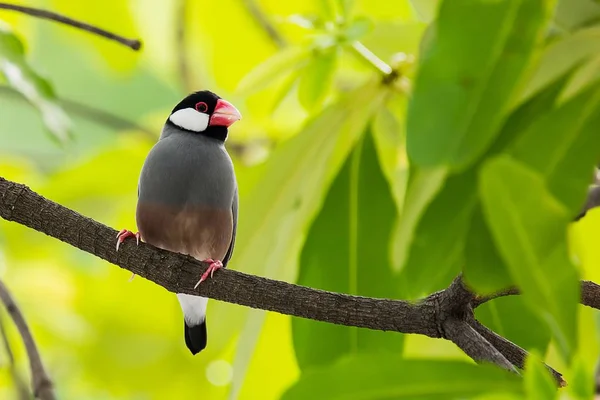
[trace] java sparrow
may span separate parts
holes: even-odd
[[[136,221],[140,232],[136,233],[124,229],[117,235],[117,248],[128,237],[135,237],[160,248],[189,255],[199,260],[210,262],[210,266],[199,280],[198,285],[220,268],[226,266],[232,255],[235,241],[238,209],[237,183],[232,162],[224,146],[229,127],[241,118],[239,111],[231,104],[210,91],[199,91],[189,95],[176,105],[167,119],[159,139],[149,153],[143,165],[139,179]],[[185,343],[193,355],[206,348],[207,339],[206,318],[207,298],[179,293],[177,297],[184,314],[184,327]]]

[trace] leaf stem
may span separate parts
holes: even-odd
[[[377,56],[370,50],[359,41],[353,42],[351,47],[358,56],[376,69],[380,72],[386,77],[391,77],[394,73],[393,69],[386,63]]]
[[[141,41],[137,39],[129,39],[95,26],[64,16],[54,12],[35,8],[0,2],[0,9],[10,10],[19,12],[39,18],[50,20],[77,28],[120,43],[136,51],[141,48]]]

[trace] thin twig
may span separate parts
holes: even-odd
[[[445,337],[454,343],[469,356],[478,362],[486,362],[498,365],[507,370],[518,373],[512,363],[499,351],[473,328],[464,321],[456,318],[450,318],[445,321],[443,326]]]
[[[271,40],[278,48],[284,48],[287,44],[283,36],[279,33],[275,27],[269,19],[260,8],[258,4],[253,0],[242,0],[242,3],[258,25],[259,25]]]
[[[67,25],[95,34],[122,44],[136,51],[141,48],[141,41],[136,39],[129,39],[105,30],[97,27],[59,14],[54,12],[35,8],[5,3],[0,3],[0,9],[10,10],[19,12],[43,19],[47,19]]]
[[[582,305],[588,306],[596,309],[600,309],[600,285],[593,282],[583,280],[585,281],[581,281],[581,297],[580,301]],[[489,301],[502,297],[517,295],[521,294],[519,289],[516,287],[511,287],[486,296],[476,296],[472,303],[474,308],[475,308]]]
[[[525,369],[525,363],[527,355],[527,351],[503,337],[495,333],[475,319],[472,319],[469,324],[483,337],[501,353],[515,366],[521,369]],[[544,364],[554,377],[558,385],[562,387],[566,385],[561,373],[560,373],[549,366]]]
[[[33,392],[36,398],[43,400],[52,400],[56,399],[52,383],[44,367],[36,345],[25,319],[4,283],[0,280],[0,300],[4,305],[8,313],[12,318],[23,340],[28,356],[30,364],[32,384]]]
[[[485,303],[500,297],[504,297],[514,295],[519,295],[520,293],[519,289],[515,287],[510,287],[497,292],[483,296],[476,296],[472,304],[474,309]]]
[[[0,318],[0,334],[8,360],[10,373],[14,382],[17,393],[20,400],[30,400],[30,393],[24,380],[19,373],[16,367],[14,356],[12,349],[10,345],[5,327],[3,318]]]
[[[66,98],[58,98],[57,102],[69,113],[81,116],[81,117],[113,129],[117,131],[128,130],[138,131],[144,134],[150,140],[156,140],[157,134],[149,129],[125,118],[107,111],[103,110]],[[2,94],[26,101],[26,100],[21,94],[11,87],[4,85],[0,85],[0,94]]]
[[[176,43],[178,64],[181,84],[184,90],[190,92],[193,88],[193,84],[191,78],[187,54],[187,16],[189,11],[188,0],[178,0],[175,24],[177,28],[176,33]]]

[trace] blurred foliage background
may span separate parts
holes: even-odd
[[[209,88],[238,106],[245,118],[231,129],[227,145],[236,165],[241,200],[238,238],[230,268],[318,288],[370,296],[414,299],[446,286],[462,268],[469,283],[484,293],[518,282],[525,294],[488,303],[476,312],[482,322],[562,371],[570,385],[560,396],[591,399],[599,350],[596,311],[577,306],[577,278],[599,280],[600,247],[596,244],[600,213],[592,211],[579,223],[568,225],[583,202],[593,167],[600,157],[597,128],[600,109],[600,4],[592,0],[518,1],[421,0],[316,0],[300,2],[257,0],[189,1],[113,0],[87,2],[42,0],[16,3],[49,9],[144,42],[140,52],[72,28],[0,9],[0,176],[26,184],[46,197],[115,228],[133,228],[138,173],[171,108],[189,91]],[[61,398],[110,399],[208,398],[212,399],[401,398],[550,398],[557,396],[544,370],[532,362],[523,382],[492,368],[478,367],[452,344],[441,340],[336,326],[210,301],[208,349],[192,358],[183,344],[180,310],[174,295],[139,277],[128,283],[129,273],[26,228],[0,220],[0,273],[26,315]],[[7,356],[0,351],[0,398],[17,398]],[[2,313],[20,375],[27,377],[27,360],[16,331]]]

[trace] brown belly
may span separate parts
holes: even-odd
[[[157,247],[176,252],[189,255],[200,260],[208,258],[223,260],[231,243],[233,226],[233,219],[231,210],[227,210],[198,206],[187,206],[182,209],[163,205],[146,203],[138,203],[136,214],[137,225],[143,240]]]

